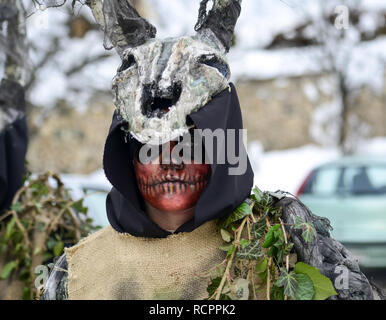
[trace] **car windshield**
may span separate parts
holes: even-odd
[[[306,184],[303,193],[318,195],[349,194],[358,195],[383,194],[386,194],[386,166],[369,166],[359,165],[357,166],[337,166],[325,167],[315,170]]]

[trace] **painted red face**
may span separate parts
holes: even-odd
[[[140,191],[145,200],[152,206],[157,209],[163,211],[174,212],[186,210],[195,206],[208,181],[210,174],[210,165],[193,163],[187,164],[183,163],[179,164],[173,163],[173,158],[170,164],[162,164],[160,159],[160,158],[146,164],[141,163],[136,156],[134,160],[134,167],[138,185]],[[171,148],[175,145],[172,143]]]

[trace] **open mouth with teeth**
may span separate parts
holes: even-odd
[[[154,84],[150,85],[144,86],[142,98],[142,103],[141,110],[144,115],[149,118],[153,118],[156,117],[160,118],[168,112],[169,112],[170,108],[175,105],[178,101],[180,97],[182,89],[181,84],[177,82],[170,87],[165,90],[161,91],[160,89],[156,88]]]
[[[150,179],[146,181],[139,179],[138,183],[139,187],[143,192],[151,194],[178,194],[185,193],[189,191],[198,192],[202,191],[206,185],[208,181],[208,177],[204,176],[192,177],[183,178],[185,177],[163,176],[161,177],[155,177]]]

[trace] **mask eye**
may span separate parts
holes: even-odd
[[[118,70],[118,72],[122,72],[122,71],[126,70],[132,66],[136,63],[136,61],[133,55],[131,55],[131,54],[124,58],[122,64]]]
[[[202,55],[198,60],[198,62],[209,66],[217,69],[224,77],[228,78],[230,74],[230,72],[228,64],[217,57],[216,55],[212,54],[208,54],[206,55]]]

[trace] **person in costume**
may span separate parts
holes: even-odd
[[[235,86],[229,82],[230,72],[225,55],[230,49],[235,25],[241,9],[241,0],[215,0],[211,9],[207,10],[207,0],[201,1],[195,35],[177,38],[157,39],[155,27],[138,15],[137,11],[126,1],[101,0],[88,2],[96,20],[105,32],[105,47],[115,47],[123,61],[112,84],[116,109],[105,146],[103,162],[104,171],[113,187],[107,198],[106,206],[110,226],[90,235],[71,248],[67,248],[58,261],[46,284],[43,299],[207,299],[208,279],[196,275],[204,273],[224,260],[226,253],[218,248],[223,244],[217,221],[231,214],[250,195],[253,182],[253,173],[241,138],[242,120],[240,107]],[[328,220],[314,215],[293,197],[284,197],[276,204],[282,208],[282,220],[289,225],[298,217],[314,223],[316,231],[316,241],[306,244],[297,232],[289,230],[298,259],[317,268],[333,282],[338,275],[333,272],[339,266],[348,272],[349,287],[336,289],[337,294],[332,299],[373,299],[381,297],[360,270],[356,261],[344,247],[330,237]],[[157,156],[144,161],[141,152],[144,146],[165,146],[170,152],[186,136],[194,135],[193,130],[225,132],[223,139],[216,139],[210,163],[195,161],[200,146],[204,145],[204,155],[209,151],[204,137],[187,147],[191,149],[190,156],[181,161],[171,153],[165,160],[162,156],[165,147]],[[228,155],[230,138],[234,141],[235,154],[245,157],[245,167],[239,171],[235,162],[226,157],[219,162],[221,151]]]

